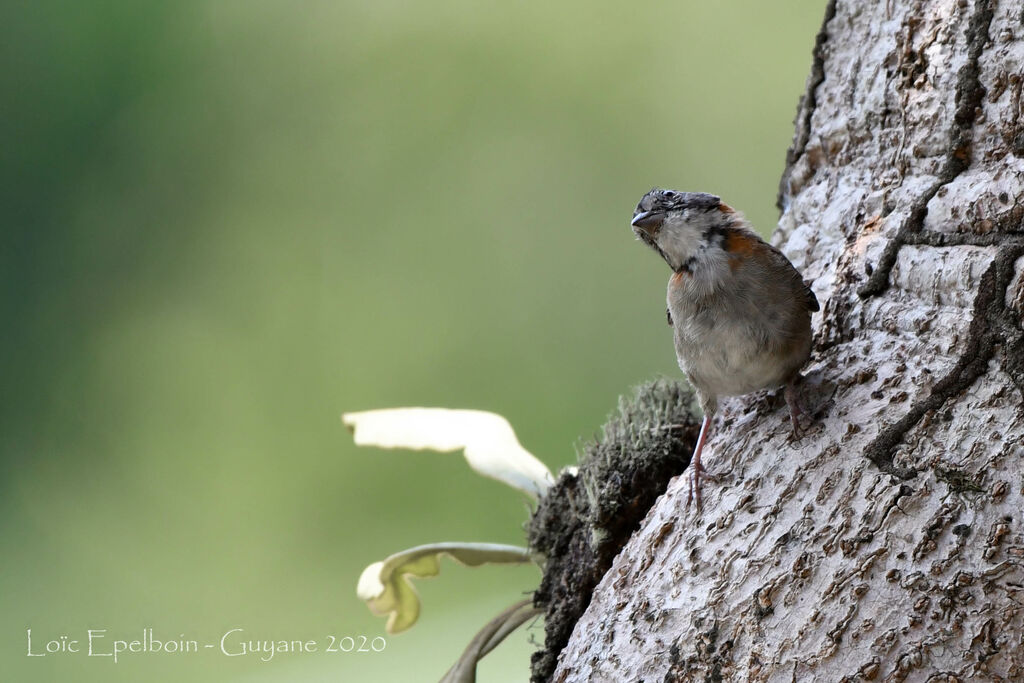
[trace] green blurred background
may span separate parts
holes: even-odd
[[[338,419],[341,411],[407,405],[481,408],[507,415],[524,444],[554,469],[573,462],[578,439],[593,436],[622,393],[648,377],[677,374],[664,314],[665,265],[633,240],[627,221],[638,198],[653,185],[719,193],[768,233],[776,218],[774,195],[823,2],[391,2],[4,2],[0,8],[3,64],[0,121],[2,332],[0,339],[0,587],[3,602],[0,670],[9,681],[337,681],[438,679],[483,622],[531,589],[539,575],[530,567],[466,569],[447,563],[440,578],[420,583],[425,612],[414,630],[388,639],[385,653],[279,655],[266,664],[253,657],[138,655],[119,661],[73,655],[27,658],[26,628],[40,641],[106,627],[109,638],[135,638],[150,626],[158,638],[188,637],[211,643],[236,626],[255,639],[301,639],[384,634],[353,591],[363,566],[407,546],[450,539],[522,544],[527,507],[515,491],[473,475],[459,457],[357,449]],[[480,669],[483,681],[524,681],[539,624],[490,655]]]

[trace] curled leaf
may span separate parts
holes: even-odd
[[[544,464],[520,445],[512,428],[506,419],[496,414],[484,411],[435,408],[399,408],[349,413],[342,415],[343,423],[353,431],[355,444],[391,448],[423,449],[447,452],[463,449],[468,463],[479,474],[501,481],[528,494],[535,499],[547,490],[553,482],[552,474]]]
[[[440,683],[476,683],[476,666],[479,661],[499,644],[511,633],[525,622],[543,613],[542,609],[533,607],[532,600],[527,599],[514,604],[485,625],[476,635],[456,662],[441,680]]]
[[[406,630],[416,622],[420,611],[419,597],[408,577],[422,578],[435,576],[440,572],[440,556],[446,555],[467,566],[478,566],[485,563],[522,563],[532,561],[528,549],[509,545],[479,543],[440,543],[418,546],[395,554],[382,561],[371,564],[362,572],[357,587],[357,594],[376,616],[388,616],[386,631],[393,634]]]

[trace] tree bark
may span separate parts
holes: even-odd
[[[1019,2],[984,0],[834,0],[828,6],[780,189],[781,220],[773,239],[812,283],[824,310],[815,316],[815,347],[804,394],[818,412],[818,423],[797,442],[791,438],[785,406],[761,396],[726,400],[705,451],[707,468],[721,480],[705,486],[703,511],[686,510],[686,477],[675,478],[604,576],[560,657],[554,681],[1005,681],[1024,680],[1024,424],[1021,407],[1024,388],[1024,281],[1024,123],[1022,117],[1024,10]]]

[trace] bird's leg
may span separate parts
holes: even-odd
[[[797,386],[801,376],[798,374],[785,385],[784,395],[789,408],[792,428],[794,438],[799,439],[803,435],[803,430],[800,424],[800,418],[805,414],[800,405],[799,394]]]
[[[687,501],[687,508],[690,504],[694,500],[696,507],[699,511],[701,504],[701,492],[700,487],[701,475],[704,471],[701,461],[701,455],[710,425],[711,417],[706,411],[702,422],[697,442],[689,466],[689,482],[690,486]]]

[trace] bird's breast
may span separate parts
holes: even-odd
[[[717,395],[739,395],[783,384],[808,358],[810,346],[809,317],[805,314],[801,316],[741,291],[730,291],[716,296],[700,297],[686,296],[670,288],[669,305],[673,321],[675,350],[680,367],[700,390]]]

